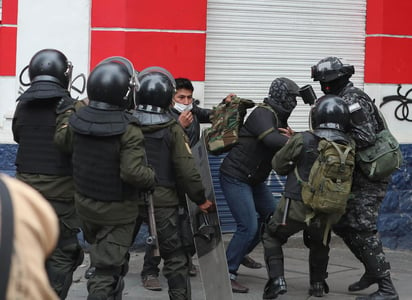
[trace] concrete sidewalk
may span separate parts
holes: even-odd
[[[348,285],[359,279],[364,272],[363,268],[338,237],[333,237],[331,244],[330,260],[328,269],[329,275],[327,281],[330,287],[330,293],[322,299],[338,299],[342,300],[353,299],[358,295],[371,293],[377,289],[376,284],[364,291],[350,294],[347,290]],[[277,298],[281,300],[319,299],[308,295],[309,276],[308,271],[308,251],[303,245],[301,235],[291,238],[284,247],[285,263],[285,275],[288,286],[288,293]],[[148,299],[168,299],[167,288],[167,283],[164,277],[160,277],[163,291],[149,291],[142,287],[140,276],[144,256],[144,252],[131,252],[130,269],[125,279],[125,287],[123,294],[123,300]],[[412,300],[412,251],[396,251],[385,249],[387,258],[391,264],[392,279],[401,300]],[[240,266],[238,279],[240,283],[250,288],[249,294],[233,294],[233,300],[262,299],[263,289],[267,279],[266,268],[254,270]],[[87,255],[84,262],[77,270],[74,276],[74,281],[69,293],[68,300],[78,300],[87,298],[86,280],[84,278],[84,273],[90,263]],[[192,278],[192,300],[204,300],[203,285],[199,274]],[[260,244],[251,254],[254,259],[263,263],[263,249]],[[223,239],[226,243],[231,239],[231,234],[225,234]],[[197,264],[196,258],[193,263]]]

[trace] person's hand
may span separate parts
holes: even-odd
[[[209,211],[213,211],[215,208],[215,204],[209,200],[206,200],[203,204],[199,205],[200,210],[204,213],[208,213]]]
[[[225,103],[231,102],[232,98],[232,97],[236,97],[236,94],[235,93],[232,93],[228,94],[224,100]]]
[[[293,135],[294,135],[295,132],[289,127],[285,128],[278,128],[279,132],[285,136],[289,138]]]
[[[178,120],[180,124],[183,128],[187,128],[193,121],[193,115],[191,111],[183,111],[179,116]]]

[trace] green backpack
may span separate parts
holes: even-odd
[[[298,180],[302,186],[302,190],[301,194],[304,203],[313,209],[313,214],[321,213],[335,216],[331,223],[332,224],[337,222],[341,216],[345,213],[347,200],[349,199],[351,192],[353,173],[355,162],[355,147],[353,142],[347,145],[341,144],[321,138],[318,145],[319,156],[312,166],[310,171],[308,181],[304,182],[298,174],[297,168],[295,168],[295,173]]]
[[[230,102],[221,103],[214,107],[213,108],[210,118],[212,124],[210,128],[205,129],[205,136],[206,146],[209,153],[215,155],[219,155],[230,150],[236,143],[238,139],[238,134],[240,129],[243,124],[244,118],[246,114],[246,110],[253,107],[256,104],[251,100],[233,96]]]

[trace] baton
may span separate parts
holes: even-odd
[[[145,196],[145,201],[148,210],[149,226],[150,235],[146,238],[146,243],[152,247],[153,255],[153,256],[157,257],[160,256],[159,245],[157,236],[157,232],[155,219],[153,201],[152,194],[148,192],[146,192],[144,198]]]
[[[283,215],[281,224],[279,225],[285,226],[287,225],[286,221],[287,221],[290,205],[290,203],[291,199],[287,197],[286,199],[285,197],[285,206]]]

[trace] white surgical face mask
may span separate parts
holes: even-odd
[[[187,105],[175,102],[174,104],[174,108],[179,112],[182,113],[184,111],[191,111],[191,110],[193,107],[192,103]]]

